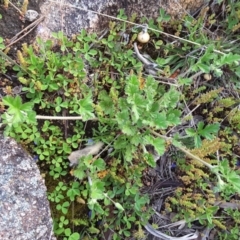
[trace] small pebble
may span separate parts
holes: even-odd
[[[27,10],[26,14],[25,15],[25,19],[30,22],[32,22],[37,19],[37,18],[39,15],[37,11],[33,10]]]

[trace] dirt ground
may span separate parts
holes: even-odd
[[[0,7],[0,14],[2,15],[2,19],[0,21],[0,35],[5,41],[5,45],[7,45],[13,41],[16,35],[30,24],[32,24],[28,21],[25,21],[24,19],[16,8],[14,8],[10,3],[8,7],[9,8],[4,8],[3,4],[1,4]],[[34,37],[35,34],[33,29],[33,31],[28,34],[23,38],[19,41],[15,43],[11,46],[11,50],[10,54],[13,54],[16,50],[20,48],[23,42],[25,42],[30,43]],[[41,0],[31,0],[28,5],[28,9],[35,10],[39,13],[40,5]],[[19,9],[21,10],[22,4],[23,1],[15,0],[10,1]],[[23,31],[22,35],[25,33]]]
[[[28,44],[32,43],[35,38],[35,28],[30,33],[26,34],[31,28],[27,29],[20,34],[19,33],[32,23],[25,20],[18,10],[19,9],[21,11],[23,0],[13,0],[10,2],[14,5],[9,4],[8,8],[4,7],[3,1],[0,0],[0,14],[2,18],[0,21],[0,35],[4,40],[5,47],[10,44],[8,55],[11,59],[16,60],[16,54],[17,50],[21,49],[23,43],[28,43]],[[7,94],[5,90],[7,86],[13,89],[19,89],[20,85],[17,79],[16,74],[9,66],[6,73],[0,72],[0,98]],[[44,1],[36,0],[31,0],[28,5],[28,9],[34,10],[40,13],[40,4]],[[27,35],[19,40],[16,40],[24,35],[25,34]]]

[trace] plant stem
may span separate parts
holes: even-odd
[[[80,116],[49,116],[37,115],[36,118],[37,119],[53,120],[82,120],[82,117]],[[97,118],[91,118],[93,119],[88,119],[91,120],[97,120]]]
[[[10,1],[9,0],[9,4],[14,8],[23,16],[24,15],[22,11],[18,8]]]
[[[184,147],[179,144],[174,143],[173,138],[169,137],[167,137],[156,132],[154,130],[148,129],[150,132],[156,136],[161,138],[167,141],[169,141],[177,148],[183,152],[188,156],[195,160],[200,162],[204,165],[206,166],[211,170],[213,170],[214,166],[206,162],[202,159],[195,155],[190,152],[190,150]]]
[[[188,156],[195,160],[199,161],[200,162],[204,165],[206,166],[211,170],[216,167],[214,167],[214,166],[206,162],[197,156],[191,153],[190,150],[184,147],[177,145],[176,146],[173,142],[173,145],[183,152]]]

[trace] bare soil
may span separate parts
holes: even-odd
[[[17,34],[25,28],[30,24],[32,24],[28,21],[25,21],[23,16],[21,16],[20,12],[11,5],[9,4],[8,8],[6,10],[0,0],[0,14],[2,15],[2,19],[0,21],[0,36],[4,39],[5,43],[5,45],[7,45],[13,41],[16,34]],[[34,38],[35,34],[34,31],[32,31],[19,41],[17,42],[11,46],[10,55],[15,53],[18,48],[19,50],[23,42],[30,43],[31,43]],[[35,10],[39,13],[40,9],[40,0],[31,0],[28,5],[28,9]],[[21,10],[22,4],[23,1],[15,0],[10,1],[18,8]]]

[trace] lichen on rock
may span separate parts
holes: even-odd
[[[11,138],[6,138],[0,134],[0,200],[0,240],[42,240],[48,239],[55,240],[52,229],[53,225],[52,219],[50,213],[49,203],[46,194],[46,187],[36,164],[30,155],[26,153],[24,149]]]

